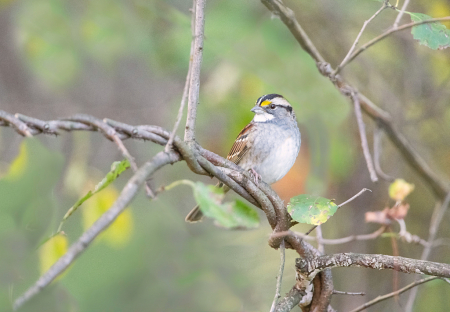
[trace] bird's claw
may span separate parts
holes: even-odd
[[[254,178],[254,181],[257,186],[259,185],[259,180],[262,180],[260,175],[258,174],[254,168],[252,168],[248,170],[253,174]]]

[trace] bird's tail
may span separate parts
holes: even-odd
[[[203,214],[201,210],[200,209],[199,205],[198,205],[192,209],[187,216],[186,215],[185,221],[191,223],[199,222],[203,218]],[[229,187],[228,187],[222,183],[219,182],[219,183],[215,186],[220,188],[223,187],[224,191],[224,193],[227,193],[229,189]]]
[[[203,214],[198,205],[192,209],[186,217],[185,220],[187,222],[192,223],[201,221]]]

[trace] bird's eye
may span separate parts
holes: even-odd
[[[276,107],[276,105],[275,104],[271,104],[270,107],[271,109],[275,109]]]

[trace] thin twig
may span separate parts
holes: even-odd
[[[354,105],[354,109],[360,135],[362,149],[370,175],[372,182],[377,182],[378,180],[377,174],[376,174],[368,145],[366,133],[365,126],[362,115],[361,108],[358,96],[353,92],[352,97]]]
[[[312,241],[316,240],[319,243],[326,245],[335,245],[342,244],[354,241],[358,241],[371,240],[378,238],[385,230],[385,226],[380,227],[377,231],[376,231],[370,234],[357,235],[353,235],[341,238],[335,239],[319,239],[316,237],[306,236],[308,235],[297,232],[290,232],[299,237],[306,240]],[[281,233],[277,233],[277,235],[286,235],[290,233],[288,232],[279,232]]]
[[[323,239],[322,230],[320,225],[318,225],[316,229],[316,236],[317,248],[321,254],[323,254],[325,253],[324,244],[322,242]]]
[[[340,208],[345,205],[356,199],[357,197],[361,196],[364,192],[368,191],[373,192],[370,189],[364,188],[362,190],[355,195],[349,199],[345,201],[339,205],[338,204],[338,208]]]
[[[395,29],[398,28],[398,25],[401,19],[404,14],[407,7],[410,1],[411,0],[405,0],[403,5],[397,16],[393,25],[394,30]]]
[[[115,202],[110,209],[101,216],[89,229],[84,232],[81,236],[55,264],[37,280],[35,284],[32,286],[14,302],[14,310],[16,310],[49,285],[53,280],[67,269],[70,265],[89,245],[99,234],[109,227],[114,220],[118,217],[136,195],[138,191],[147,178],[163,166],[169,164],[176,162],[180,160],[179,155],[173,152],[169,153],[159,152],[153,159],[142,166],[133,176],[128,182]]]
[[[367,295],[363,292],[348,292],[333,290],[333,294],[343,295],[347,295],[362,296]]]
[[[189,64],[188,71],[186,78],[180,105],[176,121],[173,128],[168,141],[165,147],[165,152],[169,152],[172,147],[174,138],[182,118],[185,105],[189,93],[190,85],[191,75],[193,63],[193,53],[195,36],[194,31],[195,25],[194,27],[195,19],[195,12],[193,12],[192,17],[192,28],[193,36],[191,44]]]
[[[373,146],[374,162],[375,170],[378,175],[378,176],[387,181],[390,182],[394,181],[394,178],[386,174],[381,168],[380,162],[381,148],[381,139],[382,133],[381,128],[377,125],[374,131],[373,138]]]
[[[193,0],[194,13],[195,17],[194,30],[194,39],[192,43],[193,47],[192,64],[190,76],[188,100],[188,109],[184,140],[189,143],[195,141],[195,127],[197,112],[197,108],[199,100],[200,78],[203,48],[204,32],[204,16],[205,0]]]
[[[450,20],[450,16],[446,16],[448,17],[437,18],[416,22],[408,23],[396,28],[392,28],[371,40],[362,46],[357,50],[348,58],[346,62],[342,62],[339,66],[332,74],[336,74],[340,72],[346,65],[352,61],[361,53],[366,50],[370,47],[384,39],[394,33],[400,31],[420,25],[430,23],[442,21],[446,21]]]
[[[281,293],[281,288],[283,272],[284,271],[285,259],[285,246],[284,239],[283,239],[280,245],[280,265],[279,272],[277,278],[276,291],[274,299],[271,307],[270,312],[275,312],[276,305],[278,300],[281,296],[280,291]]]
[[[70,120],[80,122],[85,124],[91,126],[98,128],[105,136],[116,144],[124,157],[128,160],[133,171],[135,172],[139,169],[134,158],[129,152],[123,143],[121,139],[115,129],[107,124],[106,122],[88,115],[81,114],[77,114],[70,118]],[[153,191],[146,180],[145,185],[147,194],[151,199],[156,197]]]
[[[439,277],[432,276],[434,277],[428,277],[412,283],[396,291],[382,296],[378,296],[378,297],[362,305],[351,311],[352,312],[358,312],[366,309],[367,308],[387,299],[397,296],[406,291],[414,287],[432,280],[439,279]]]
[[[441,222],[442,221],[450,203],[450,191],[444,201],[442,205],[438,205],[434,212],[432,216],[429,230],[428,245],[424,247],[424,249],[421,256],[421,260],[427,260],[430,254],[437,233]],[[417,295],[417,291],[415,288],[410,294],[404,311],[412,311],[414,304],[415,299]]]
[[[341,63],[338,67],[338,68],[342,67],[342,64],[345,64],[348,60],[355,49],[357,44],[358,44],[359,40],[367,25],[379,14],[385,9],[389,6],[385,0],[383,3],[383,4],[379,10],[375,12],[375,14],[367,20],[364,23],[353,44],[345,57]]]

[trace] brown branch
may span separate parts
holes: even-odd
[[[366,309],[367,308],[387,299],[397,296],[406,291],[414,287],[432,280],[439,279],[438,277],[430,277],[419,280],[408,285],[396,291],[382,296],[378,296],[378,297],[362,305],[351,311],[352,312],[358,312]]]
[[[204,29],[204,16],[205,0],[193,0],[194,13],[195,17],[194,30],[194,37],[192,43],[192,48],[193,53],[192,58],[192,63],[189,86],[188,105],[188,109],[184,140],[189,143],[195,141],[195,127],[197,111],[197,108],[199,100],[200,76],[203,49]]]
[[[150,176],[156,171],[165,165],[174,163],[181,160],[178,154],[174,152],[168,153],[160,152],[150,161],[144,164],[133,176],[128,182],[115,202],[110,209],[106,212],[87,230],[83,234],[53,266],[37,280],[37,282],[32,286],[21,296],[14,301],[14,310],[16,310],[41,291],[53,281],[58,276],[66,270],[70,265],[89,245],[95,238],[111,224],[130,203],[146,180]]]
[[[369,149],[366,135],[365,126],[362,115],[361,108],[358,96],[353,92],[351,96],[354,104],[354,109],[357,122],[360,135],[362,150],[363,148],[363,154],[366,161],[367,166],[370,176],[372,182],[377,182],[378,180],[377,174],[376,174],[373,163]]]
[[[450,190],[448,185],[440,180],[438,176],[433,172],[421,156],[417,153],[404,136],[404,135],[397,130],[392,121],[391,115],[377,106],[361,93],[356,93],[361,107],[368,116],[377,121],[387,134],[390,139],[413,169],[424,179],[436,195],[440,198],[444,198]],[[330,65],[321,56],[308,36],[300,26],[292,11],[288,8],[279,0],[260,0],[273,14],[277,15],[291,32],[298,42],[305,50],[316,62],[320,73],[325,76],[330,78],[330,80],[343,95],[351,99],[352,92],[356,92],[355,88],[345,82],[343,78],[339,75],[333,75],[333,71]],[[450,19],[450,17],[442,19],[435,19],[418,23],[411,23],[398,28],[397,30],[401,30],[428,22]]]
[[[313,259],[308,259],[298,258],[296,261],[297,272],[310,278],[319,272],[327,268],[346,267],[362,267],[375,269],[379,270],[384,269],[391,269],[399,272],[406,273],[424,274],[429,275],[447,278],[450,278],[450,264],[439,263],[435,262],[413,259],[396,256],[392,256],[377,254],[338,253],[338,254],[320,256]]]
[[[280,18],[284,24],[285,24],[304,50],[317,62],[326,62],[301,26],[296,19],[294,13],[291,9],[287,7],[279,0],[260,0],[272,13]]]
[[[392,28],[371,40],[362,46],[357,50],[349,57],[347,61],[338,66],[333,74],[339,73],[345,66],[356,58],[360,54],[366,50],[370,47],[386,38],[395,32],[400,31],[414,27],[419,25],[424,24],[442,21],[446,21],[450,20],[450,16],[446,16],[448,17],[437,18],[416,22],[412,22],[401,26],[396,28]]]

